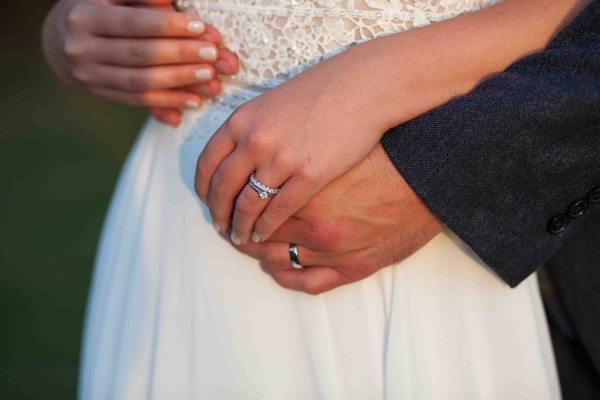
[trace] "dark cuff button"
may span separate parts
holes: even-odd
[[[560,214],[562,215],[557,215],[552,218],[549,222],[547,228],[549,233],[556,234],[563,232],[566,228],[569,222],[568,216]]]
[[[588,202],[591,204],[596,204],[600,203],[600,186],[598,186],[591,190],[588,195]]]
[[[587,209],[588,205],[587,201],[583,199],[579,199],[571,204],[568,208],[567,213],[570,218],[577,218],[583,215]]]

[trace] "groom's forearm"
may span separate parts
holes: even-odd
[[[551,256],[564,241],[576,232],[590,214],[600,212],[600,66],[600,4],[594,2],[546,50],[517,62],[504,73],[486,82],[469,94],[390,131],[381,142],[398,170],[431,210],[460,237],[510,285],[515,286]]]

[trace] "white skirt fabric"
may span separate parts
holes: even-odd
[[[207,140],[199,138],[186,140],[182,130],[171,129],[151,120],[139,137],[125,165],[108,213],[98,251],[88,308],[82,354],[79,399],[253,399],[344,400],[411,399],[559,399],[560,393],[550,340],[535,275],[513,290],[491,273],[472,251],[450,232],[446,230],[411,257],[364,280],[317,296],[282,289],[260,269],[258,262],[236,251],[213,230],[207,210],[201,205],[192,188],[196,158]]]

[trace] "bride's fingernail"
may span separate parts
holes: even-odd
[[[192,21],[187,24],[187,30],[192,33],[203,33],[205,30],[205,24],[201,21]]]
[[[217,58],[217,51],[216,47],[212,46],[207,46],[199,49],[199,57],[204,60],[207,61],[215,61]]]
[[[196,100],[187,100],[186,103],[185,102],[187,108],[192,109],[197,109],[200,107],[200,103]]]
[[[215,230],[219,233],[223,232],[222,231],[222,228],[217,224],[214,222],[213,221],[213,226]]]
[[[253,233],[251,239],[254,243],[259,243],[261,242],[261,238],[260,237],[257,233]]]
[[[201,68],[197,70],[196,69],[195,75],[196,79],[203,81],[207,81],[211,79],[212,79],[212,70],[208,68]]]
[[[236,245],[241,245],[241,241],[238,237],[235,232],[232,231],[231,236],[231,241]]]

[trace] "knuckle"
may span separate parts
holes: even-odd
[[[194,181],[194,189],[197,195],[202,198],[203,194],[203,184],[204,180],[203,175],[201,175],[200,176],[198,163],[197,162],[196,175]]]
[[[183,68],[180,68],[176,70],[174,78],[176,82],[176,86],[182,86],[190,83],[190,75],[187,69]]]
[[[65,24],[68,30],[77,30],[83,27],[85,23],[84,21],[85,17],[85,5],[80,2],[75,2],[67,11],[66,15]]]
[[[194,190],[196,194],[200,197],[202,197],[202,187],[201,182],[196,176],[196,179],[194,181]]]
[[[277,169],[282,168],[288,166],[292,163],[293,157],[294,156],[290,153],[285,151],[280,151],[275,154],[272,159],[272,163],[274,168]]]
[[[126,105],[133,106],[141,105],[144,104],[144,101],[139,98],[141,97],[134,95],[127,95],[129,96],[124,96],[123,99],[122,103]]]
[[[190,46],[185,43],[181,43],[177,45],[176,49],[176,53],[179,60],[192,60],[196,58],[194,57],[193,56],[193,52],[190,47]]]
[[[212,204],[219,202],[226,196],[227,192],[227,186],[225,182],[221,179],[216,174],[212,179],[210,184],[209,195],[210,198],[209,201]]]
[[[164,33],[170,33],[179,32],[182,30],[182,26],[183,26],[182,20],[179,16],[175,15],[171,16],[170,16],[164,20],[164,28],[166,32]]]
[[[101,88],[97,88],[91,87],[89,90],[90,94],[99,97],[103,98],[120,103],[125,105],[129,105],[133,106],[140,105],[139,97],[135,94],[131,94],[123,93],[116,94],[111,92],[108,92]]]
[[[278,256],[272,251],[267,251],[263,254],[263,258],[262,261],[266,267],[271,269],[275,267],[279,262]]]
[[[151,98],[148,92],[141,92],[139,93],[130,93],[126,98],[126,103],[130,105],[146,105],[151,103]]]
[[[285,288],[290,289],[294,289],[292,280],[287,274],[279,273],[275,273],[277,272],[271,274],[276,283]]]
[[[344,258],[344,267],[338,270],[345,272],[345,275],[353,280],[365,278],[385,265],[382,263],[382,259],[380,255],[370,249],[354,253],[349,257]]]
[[[301,291],[311,295],[317,295],[322,293],[326,290],[325,289],[321,284],[312,280],[305,280],[301,286]]]
[[[210,171],[209,172],[209,167],[204,157],[200,156],[197,161],[196,166],[196,180],[198,183],[205,182],[207,179],[209,175]]]
[[[127,54],[131,61],[136,64],[144,64],[148,63],[151,59],[151,52],[147,46],[139,45],[129,45],[127,49]]]
[[[340,250],[344,242],[344,235],[342,231],[342,224],[334,221],[317,220],[311,222],[308,232],[307,239],[311,247],[318,248],[323,250],[336,252]]]
[[[255,211],[254,212],[255,206],[253,202],[246,193],[241,194],[236,201],[236,213],[238,213],[244,218],[249,216],[254,215]]]
[[[144,74],[138,73],[130,73],[126,78],[125,85],[128,90],[135,92],[140,92],[149,89],[149,83],[147,78]]]
[[[212,82],[216,82],[216,84],[212,90],[214,90],[210,95],[210,96],[215,97],[221,94],[222,90],[221,86],[218,80]]]
[[[269,216],[269,220],[278,219],[282,218],[287,216],[288,213],[288,209],[285,201],[274,201],[274,200],[269,203],[268,208]],[[266,220],[262,222],[265,224]]]
[[[76,62],[82,60],[83,56],[84,56],[85,50],[84,46],[81,42],[77,40],[72,38],[68,38],[65,42],[63,48],[63,54],[66,59],[71,62]]]
[[[311,184],[317,181],[318,176],[318,172],[316,168],[307,163],[301,168],[300,169],[298,173],[298,177],[304,182],[307,184]]]
[[[121,16],[119,24],[123,27],[125,31],[139,31],[143,24],[140,16],[133,10],[125,13]]]
[[[80,68],[73,68],[72,73],[72,75],[75,81],[76,81],[80,84],[86,85],[90,83],[91,83],[91,76],[88,71],[83,68],[78,67]]]
[[[385,257],[380,261],[384,265],[390,265],[405,259],[411,254],[413,250],[418,248],[413,237],[406,237],[404,242],[402,244],[396,243],[390,243],[386,248],[384,252]]]
[[[86,87],[82,89],[83,92],[92,96],[104,99],[111,100],[112,100],[109,96],[104,93],[101,89],[93,87]]]
[[[267,152],[269,148],[269,142],[267,136],[263,134],[260,130],[255,130],[248,134],[244,141],[246,145],[251,151],[256,152]]]
[[[250,109],[245,105],[243,105],[235,109],[226,122],[226,128],[235,132],[241,131],[246,128],[251,117],[251,113]]]

